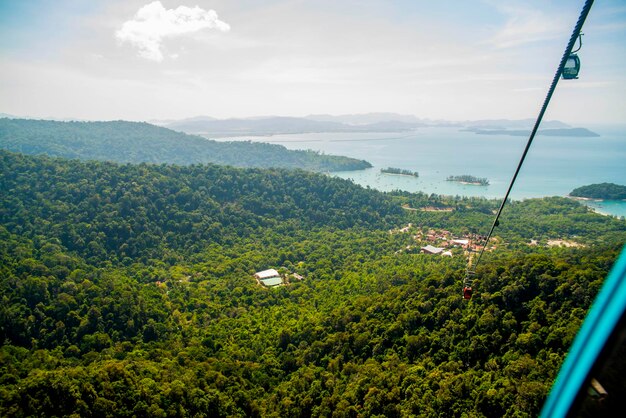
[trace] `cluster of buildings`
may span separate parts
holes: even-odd
[[[413,236],[414,240],[425,245],[420,247],[420,253],[438,255],[452,257],[452,248],[461,248],[465,251],[471,252],[480,250],[485,237],[475,234],[466,234],[460,238],[455,238],[450,231],[444,230],[437,230],[431,229],[426,232],[419,231]],[[389,231],[391,233],[408,233],[413,224],[409,224],[406,227]],[[408,245],[405,250],[409,251],[414,248]],[[403,252],[400,250],[395,253]]]
[[[425,254],[429,254],[445,256],[452,257],[452,253],[451,251],[444,248],[431,246],[430,244],[420,248],[420,253]]]
[[[426,254],[438,254],[444,256],[452,256],[450,249],[453,248],[461,248],[466,251],[479,251],[481,247],[480,246],[486,237],[474,234],[467,234],[461,238],[454,238],[451,232],[446,230],[431,230],[424,234],[421,230],[414,237],[417,241],[428,242],[426,246],[421,247],[420,252]]]

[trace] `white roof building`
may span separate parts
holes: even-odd
[[[445,250],[442,248],[440,248],[429,245],[428,245],[424,247],[421,247],[421,252],[427,254],[439,254],[443,252]]]
[[[269,269],[267,270],[266,270],[255,273],[254,277],[260,280],[268,279],[271,278],[276,277],[280,277],[279,273],[274,269]]]
[[[465,246],[469,244],[469,240],[467,239],[455,239],[451,240],[452,243],[458,245]]]

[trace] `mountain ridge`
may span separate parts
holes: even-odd
[[[534,123],[534,119],[511,120],[507,119],[495,119],[456,121],[421,119],[413,115],[400,114],[388,112],[376,112],[372,113],[335,115],[325,114],[313,114],[302,117],[268,116],[260,116],[245,118],[236,118],[218,119],[207,116],[201,116],[162,123],[162,126],[192,134],[200,134],[209,137],[222,137],[251,135],[260,136],[303,133],[336,133],[359,132],[406,132],[425,127],[454,127],[472,129],[531,129]],[[568,129],[572,126],[556,120],[543,122],[542,127],[546,129]]]
[[[164,163],[185,165],[208,163],[246,167],[268,168],[273,167],[298,168],[313,171],[348,171],[368,168],[372,165],[366,161],[347,157],[323,154],[313,151],[290,150],[280,145],[246,141],[219,142],[142,122],[114,121],[102,122],[66,122],[20,119],[0,119],[0,147],[11,151],[32,154],[45,154],[53,156],[86,160],[104,160],[125,163]]]

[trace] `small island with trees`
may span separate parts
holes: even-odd
[[[484,186],[488,186],[490,181],[486,178],[481,178],[470,175],[464,175],[452,176],[452,175],[447,177],[446,181],[452,181],[459,182],[463,184],[477,185]]]
[[[419,177],[419,173],[416,171],[412,171],[404,169],[397,168],[391,167],[387,167],[389,168],[385,168],[381,169],[381,173],[385,174],[400,175],[410,176],[415,177]]]
[[[584,186],[577,188],[570,192],[569,196],[577,198],[590,199],[615,200],[622,200],[626,199],[626,186],[614,184],[615,183],[602,183],[598,184],[593,184]]]

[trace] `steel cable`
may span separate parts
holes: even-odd
[[[572,52],[575,42],[579,38],[582,27],[593,4],[594,0],[587,0],[584,5],[582,10],[560,62],[538,116],[532,130],[520,160],[499,209],[496,214],[494,221],[485,239],[475,264],[472,268],[470,259],[464,283],[465,286],[471,285],[473,280],[471,278],[475,273],[476,269],[479,264],[490,239],[495,229],[498,225],[500,216],[519,173],[544,115],[561,76],[565,65]]]

